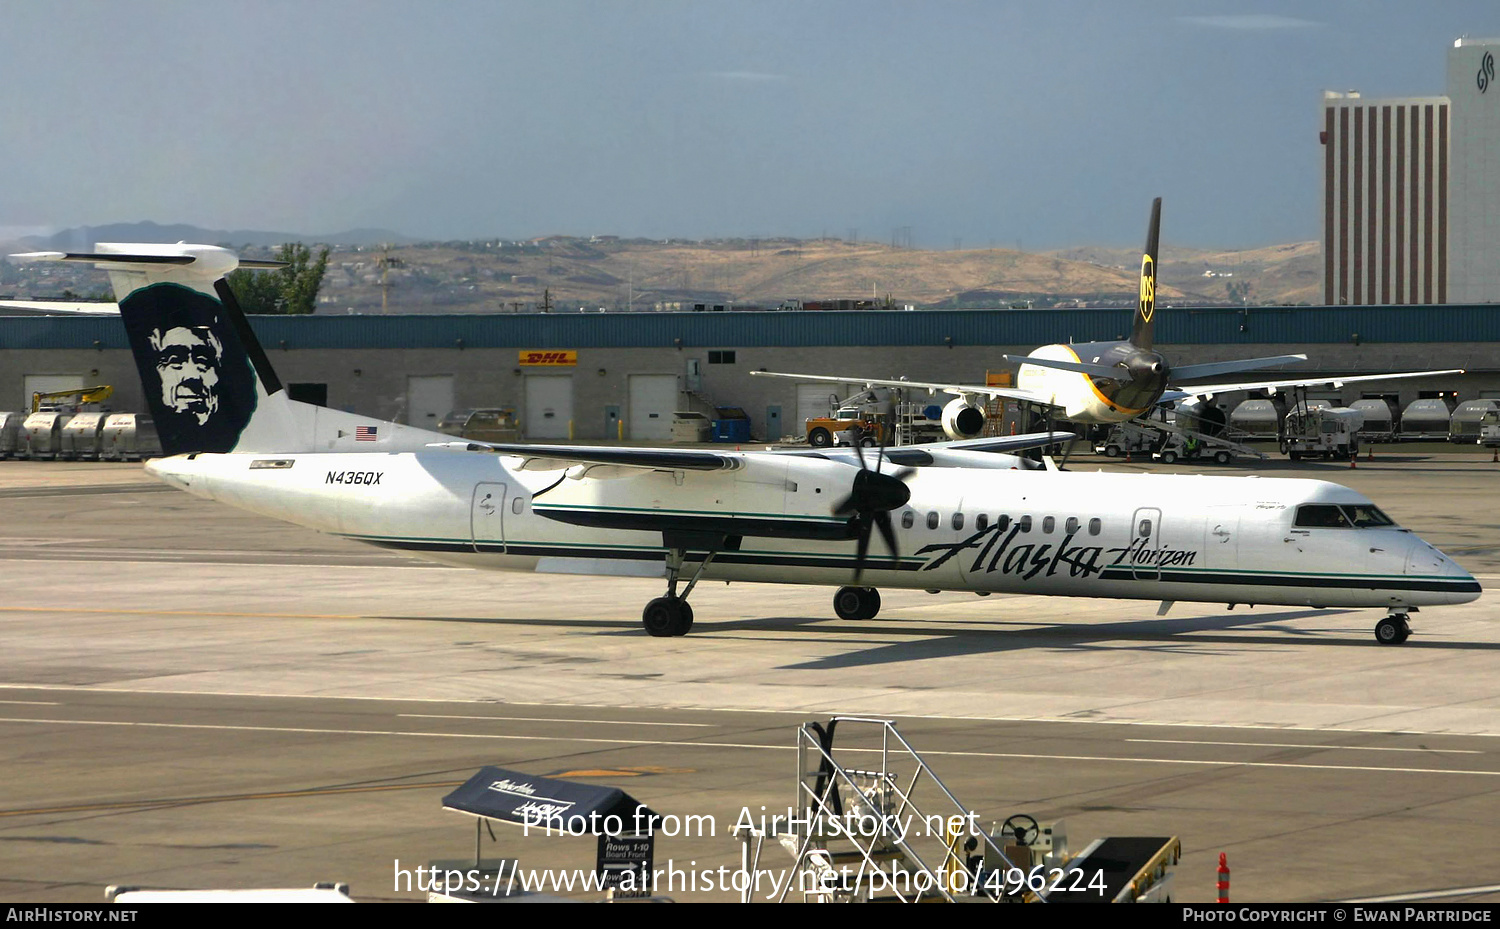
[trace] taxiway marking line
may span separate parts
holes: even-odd
[[[1414,901],[1500,892],[1500,884],[1494,885],[1450,889],[1437,891],[1428,891],[1371,898],[1365,898],[1342,901],[1346,903],[1357,904],[1363,903],[1372,904]]]
[[[874,713],[873,715],[900,720],[920,720],[1011,723],[1071,724],[1248,731],[1397,735],[1455,738],[1500,738],[1500,732],[1341,727],[1337,725],[1314,726],[1123,718],[1094,718],[1035,716],[1030,717],[908,713]],[[330,695],[296,694],[240,690],[167,690],[84,685],[0,682],[0,690],[21,690],[148,695],[180,697],[199,696],[299,700],[336,700],[397,702],[413,704],[464,704],[491,705],[491,701],[446,697],[401,697],[363,694]],[[816,715],[848,715],[848,707],[826,707],[803,710],[726,706],[645,704],[636,706],[624,706],[617,704],[513,701],[498,705],[523,707],[527,706],[665,711],[687,713],[731,713],[803,717],[804,713]]]
[[[358,614],[307,614],[261,613],[185,610],[150,610],[46,607],[0,607],[0,613],[69,613],[123,615],[197,616],[243,618],[332,619],[370,619],[370,616]]]
[[[259,793],[170,798],[161,798],[30,809],[0,810],[0,818],[33,815],[48,815],[68,813],[171,807],[224,802],[235,802],[252,800],[297,798],[400,790],[450,788],[460,786],[464,781],[391,785],[371,785],[358,787],[313,789]]]
[[[531,717],[514,717],[471,715],[417,714],[396,714],[398,718],[471,720],[574,723],[587,724],[639,725],[708,728],[716,728],[717,724],[679,722],[661,722],[649,721]]]
[[[693,748],[795,751],[796,746],[710,741],[656,740],[567,736],[532,736],[528,735],[318,728],[89,720],[68,720],[0,717],[1,723],[124,727],[247,732],[274,732],[300,734],[470,739]],[[930,756],[1026,760],[1131,763],[1223,767],[1456,775],[1500,777],[1500,770],[1477,770],[1210,760],[1016,753],[950,751],[925,751]],[[843,752],[880,754],[881,748],[845,748]]]
[[[1413,748],[1405,747],[1353,746],[1307,743],[1275,743],[1190,740],[1145,739],[1127,739],[1123,741],[1134,743],[1235,746],[1319,749],[1338,750],[1463,754],[1485,754],[1478,750]]]
[[[53,701],[32,701],[10,700],[0,700],[0,704],[13,705],[57,706],[63,705],[61,703]]]

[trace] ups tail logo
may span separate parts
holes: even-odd
[[[1151,255],[1143,255],[1140,275],[1138,312],[1143,320],[1149,322],[1154,314],[1154,286],[1155,282],[1154,263]]]

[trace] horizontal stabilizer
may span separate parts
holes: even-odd
[[[183,265],[192,264],[197,260],[196,256],[184,254],[161,255],[131,254],[66,253],[62,252],[35,252],[14,254],[9,257],[22,261],[68,261],[125,264],[160,264]]]
[[[1123,366],[1109,366],[1080,362],[1073,362],[1029,356],[1008,355],[1001,355],[1006,360],[1014,363],[1035,365],[1084,374],[1095,377],[1103,377],[1122,381],[1131,379],[1130,373]]]

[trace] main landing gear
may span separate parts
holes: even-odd
[[[645,607],[642,617],[643,626],[648,634],[655,637],[668,637],[685,635],[693,625],[693,611],[687,601],[687,597],[717,553],[717,548],[710,549],[704,559],[693,573],[680,597],[676,591],[678,580],[686,554],[686,549],[674,547],[667,550],[666,562],[668,581],[668,590],[666,596],[653,599]]]
[[[871,587],[846,586],[838,589],[834,598],[834,610],[839,618],[849,620],[866,620],[874,618],[880,610],[881,600],[878,590]]]
[[[1405,609],[1398,609],[1393,611],[1378,623],[1375,628],[1375,638],[1381,645],[1398,645],[1403,643],[1409,638],[1411,631],[1407,616],[1409,611]]]

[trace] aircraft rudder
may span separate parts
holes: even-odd
[[[1161,197],[1153,199],[1150,222],[1142,258],[1139,278],[1138,303],[1134,316],[1130,342],[1138,348],[1153,349],[1155,303],[1161,203]]]

